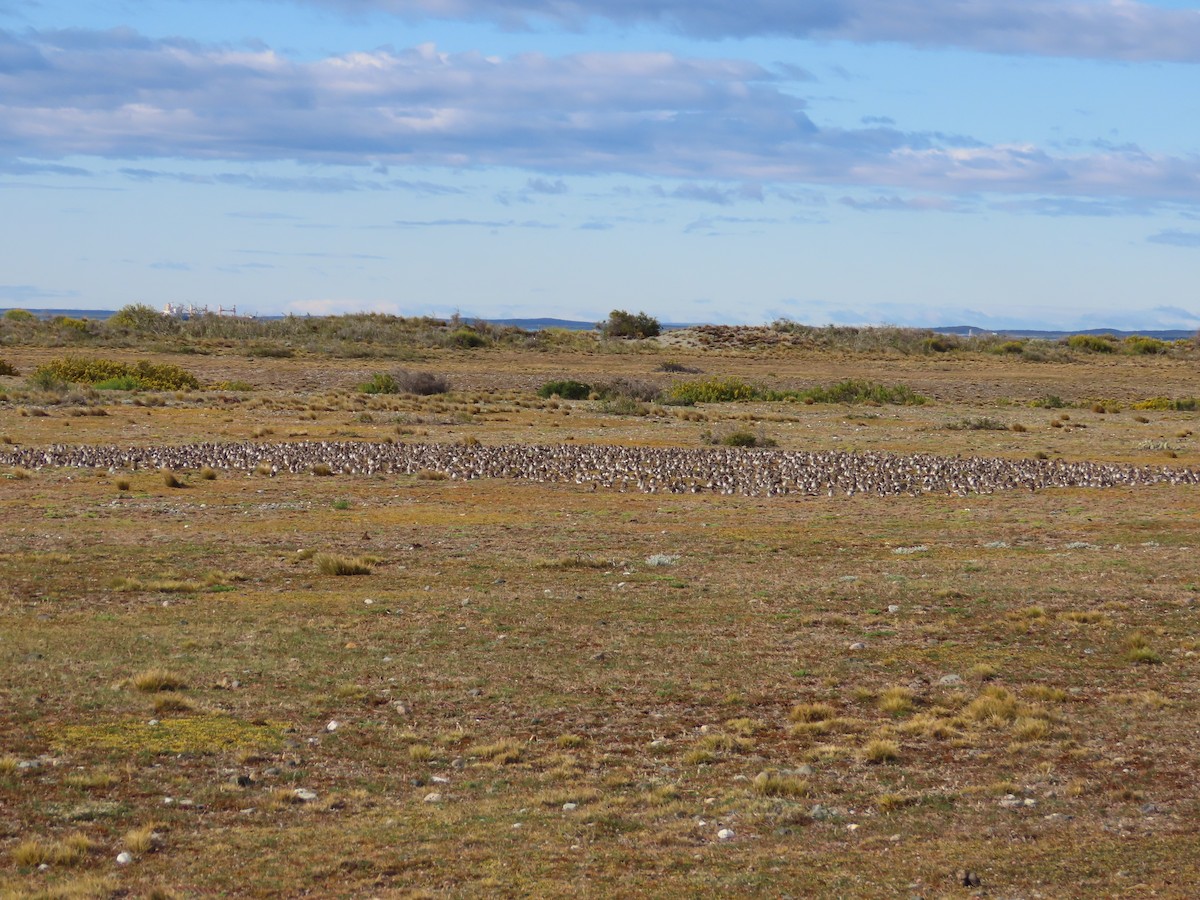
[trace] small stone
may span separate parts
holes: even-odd
[[[963,680],[959,675],[953,673],[942,676],[938,681],[939,685],[945,686],[949,686],[961,684]]]
[[[857,831],[860,826],[856,823],[847,824],[846,829],[851,832]]]
[[[156,719],[152,719],[147,722],[147,725],[151,727],[156,727],[161,723]]]
[[[1022,805],[1021,799],[1012,794],[1006,794],[999,802],[1000,806],[1011,809]]]
[[[407,702],[401,701],[395,701],[392,705],[395,712],[399,715],[406,716],[411,714],[411,707]]]
[[[373,605],[375,601],[373,599],[367,598],[363,600],[365,606],[366,605]]]
[[[896,604],[890,604],[887,609],[888,613],[892,614],[899,613],[901,609],[901,606]]]
[[[281,769],[277,767],[273,766],[267,768],[263,770],[263,775],[269,777],[278,777],[281,773]]]
[[[131,853],[127,851],[123,851],[117,855],[116,860],[117,864],[122,865],[128,865],[133,861],[133,857]]]
[[[483,690],[479,688],[473,688],[468,691],[469,696],[474,697],[479,697],[483,695]]]
[[[866,643],[860,641],[849,644],[848,649],[852,651],[858,651],[866,649]]]
[[[253,783],[253,779],[248,775],[244,774],[240,774],[235,777],[234,782],[237,786],[243,788],[250,787]]]
[[[450,778],[446,776],[440,775],[433,775],[430,779],[431,782],[437,784],[446,784],[450,783]]]
[[[305,803],[312,802],[316,800],[318,796],[315,791],[305,788],[298,788],[293,790],[293,797],[300,802]]]
[[[968,870],[962,870],[956,873],[955,879],[958,884],[967,887],[980,887],[981,881],[977,874]]]
[[[562,810],[568,812],[577,809],[577,804],[572,802],[567,802],[562,805]]]
[[[456,757],[450,764],[452,768],[460,770],[466,768],[466,763],[465,759],[461,757]]]
[[[439,792],[430,792],[423,798],[423,802],[428,803],[438,803],[442,801],[443,795]]]
[[[336,720],[330,720],[325,727],[326,731],[331,733],[337,730],[342,724]]]
[[[717,837],[719,841],[730,841],[736,836],[734,830],[727,828],[723,828],[717,832]]]

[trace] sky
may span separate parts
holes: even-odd
[[[782,317],[808,324],[1151,329],[1200,328],[1200,0],[138,0],[0,0],[0,307],[114,309],[129,303],[192,304],[253,314],[357,312],[601,320],[613,309],[647,312],[665,322],[766,323]]]

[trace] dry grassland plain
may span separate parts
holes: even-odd
[[[0,465],[0,716],[0,892],[5,896],[471,896],[1192,897],[1200,880],[1200,626],[1200,506],[1194,482],[884,496],[671,494],[505,478],[453,479],[440,472],[346,474],[332,463],[296,473],[276,469],[43,467]],[[1194,471],[1200,460],[1196,411],[1162,407],[1200,394],[1196,349],[1151,355],[1062,353],[1038,362],[1010,353],[910,353],[691,343],[559,347],[418,348],[402,359],[249,354],[234,342],[186,353],[156,345],[76,349],[10,342],[0,355],[18,374],[0,377],[0,454],[55,444],[146,447],[211,442],[395,441],[481,447],[514,444],[705,448],[739,433],[783,451],[812,450],[1101,462]],[[729,377],[784,392],[858,379],[910,388],[927,399],[920,405],[755,400],[675,406],[627,397],[568,400],[537,395],[547,380],[651,385]],[[30,380],[39,367],[69,355],[182,366],[201,389],[121,391]],[[446,377],[448,394],[364,394],[358,386],[402,368]]]

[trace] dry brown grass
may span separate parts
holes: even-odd
[[[174,671],[161,667],[155,667],[138,672],[130,678],[130,683],[136,690],[144,693],[165,692],[173,692],[187,687],[186,679]]]

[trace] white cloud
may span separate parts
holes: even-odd
[[[1140,61],[1200,62],[1200,10],[1167,8],[1133,0],[826,0],[582,0],[300,0],[353,13],[381,11],[412,19],[422,18],[493,21],[508,27],[531,27],[543,23],[578,29],[597,19],[616,23],[660,25],[696,37],[712,39],[769,35],[869,42],[895,42],[921,47],[951,47],[994,53]]]
[[[145,38],[126,29],[104,32],[48,32],[18,37],[0,32],[11,65],[0,71],[0,141],[12,169],[76,155],[131,160],[153,158],[255,162],[284,160],[357,166],[370,173],[285,177],[255,172],[196,175],[133,165],[120,169],[129,179],[193,181],[269,190],[334,192],[397,189],[433,194],[458,190],[431,183],[387,180],[388,164],[449,168],[504,167],[531,172],[524,195],[557,193],[566,186],[559,174],[622,173],[693,181],[679,196],[721,204],[762,198],[762,185],[809,184],[874,186],[947,196],[988,192],[1200,203],[1200,158],[1155,155],[1134,147],[1085,149],[1068,156],[1030,145],[984,145],[966,136],[909,132],[877,124],[857,129],[820,128],[805,113],[805,102],[759,65],[735,59],[688,59],[668,53],[591,53],[554,57],[530,53],[502,59],[471,53],[447,54],[428,44],[401,52],[379,50],[300,62],[266,49],[243,50]]]

